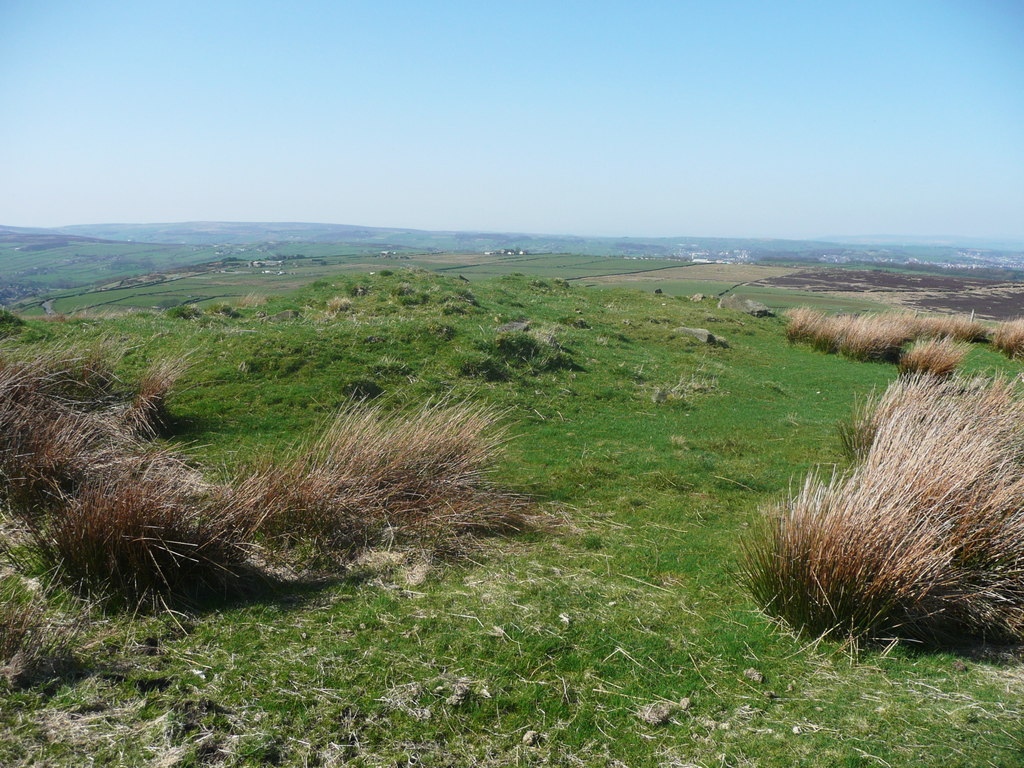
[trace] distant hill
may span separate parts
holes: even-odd
[[[986,248],[944,242],[942,238],[908,238],[902,243],[880,242],[879,237],[839,238],[842,242],[758,238],[662,237],[596,237],[572,235],[462,231],[437,231],[304,222],[207,222],[133,224],[121,223],[64,226],[52,229],[0,226],[0,303],[8,303],[55,290],[112,283],[122,279],[226,259],[276,258],[306,255],[378,254],[382,251],[416,254],[453,253],[471,254],[522,253],[539,257],[554,253],[601,257],[611,256],[646,259],[673,258],[689,261],[731,261],[785,264],[811,262],[889,266],[912,264],[941,269],[1002,270],[1024,266],[1024,248]]]

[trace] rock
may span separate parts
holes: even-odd
[[[749,668],[742,674],[748,679],[759,684],[765,681],[764,675],[759,671],[753,668]]]
[[[527,730],[522,737],[522,743],[527,746],[533,746],[539,743],[541,739],[540,734],[534,730]]]
[[[700,328],[679,327],[673,330],[678,334],[691,336],[708,345],[724,347],[728,347],[727,342],[722,338],[716,336],[706,329]]]
[[[302,317],[301,313],[295,310],[284,310],[284,311],[268,316],[267,319],[271,321],[279,321],[299,319]]]
[[[530,322],[518,321],[513,321],[500,326],[495,330],[499,333],[512,332],[524,332],[529,330],[530,326]]]
[[[773,316],[772,312],[767,306],[760,302],[744,298],[736,294],[729,294],[719,301],[718,307],[724,309],[730,309],[740,311],[756,317],[764,317]]]
[[[953,670],[959,672],[963,672],[967,670],[967,666],[962,660],[956,659],[952,664]]]
[[[702,293],[697,293],[690,296],[689,299],[694,302],[699,302],[704,301],[707,297]]]
[[[662,295],[664,293],[663,289],[659,288],[658,288],[654,290],[654,293],[658,295]]]

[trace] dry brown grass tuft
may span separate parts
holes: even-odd
[[[326,311],[328,315],[336,316],[350,311],[353,305],[352,301],[349,297],[341,296],[334,296],[326,302]]]
[[[897,362],[903,346],[915,336],[915,318],[907,314],[826,315],[818,311],[805,308],[796,308],[787,313],[790,320],[787,330],[787,336],[791,341],[808,343],[820,351],[831,353],[840,353],[855,360]]]
[[[496,423],[501,415],[484,406],[464,405],[429,405],[409,414],[385,415],[379,408],[355,407],[343,411],[319,440],[299,448],[286,460],[265,464],[238,484],[236,493],[249,504],[268,510],[264,533],[288,547],[312,543],[319,552],[348,558],[365,547],[399,540],[425,542],[440,549],[456,551],[465,546],[467,533],[518,531],[524,526],[528,504],[522,497],[496,488],[486,478],[505,436]]]
[[[1010,358],[1024,357],[1024,317],[999,323],[992,335],[992,344]]]
[[[125,409],[123,418],[130,429],[145,436],[154,436],[168,429],[171,421],[166,405],[171,390],[188,369],[188,361],[184,359],[157,361],[147,369],[139,381],[136,394],[129,406]]]
[[[840,353],[855,360],[897,362],[901,359],[904,345],[911,341],[921,339],[948,339],[969,342],[986,340],[988,332],[983,324],[965,316],[941,316],[919,317],[906,313],[891,313],[852,315],[828,315],[813,309],[802,307],[788,311],[789,323],[786,330],[787,338],[792,342],[808,343],[820,351],[831,353]],[[941,346],[947,358],[954,355],[948,345]],[[931,354],[938,364],[938,347]],[[1022,331],[1022,349],[1024,349],[1024,331]]]
[[[63,579],[92,592],[107,593],[134,600],[147,600],[159,596],[186,598],[235,588],[247,568],[252,539],[261,521],[261,513],[234,503],[226,494],[198,489],[182,483],[183,473],[174,458],[156,454],[90,480],[72,497],[67,498],[58,513],[43,521],[34,521],[28,528],[32,547],[48,562],[56,565]]]
[[[788,322],[786,330],[787,339],[792,343],[813,343],[825,324],[827,318],[823,312],[807,307],[796,307],[785,312]]]
[[[243,296],[237,303],[238,308],[252,308],[264,306],[267,302],[267,296],[255,292],[251,292]]]
[[[25,587],[17,577],[9,575],[0,577],[0,679],[4,679],[14,688],[24,687],[59,673],[72,664],[71,650],[78,628],[72,623],[56,621],[48,615],[43,597]]]
[[[926,374],[939,377],[949,377],[956,371],[970,350],[969,344],[958,342],[949,337],[941,337],[916,342],[900,356],[899,365],[900,374]]]
[[[945,337],[959,341],[968,342],[979,342],[988,340],[988,328],[982,323],[967,315],[933,315],[916,318],[916,337]]]
[[[925,376],[897,381],[879,400],[873,419],[874,438],[861,464],[848,475],[823,480],[811,475],[798,495],[773,512],[768,530],[747,545],[744,570],[747,584],[758,602],[770,613],[809,633],[880,637],[896,635],[940,643],[975,638],[1018,642],[1024,635],[1024,476],[1021,471],[1024,410],[1018,393],[1009,382],[935,378]]]

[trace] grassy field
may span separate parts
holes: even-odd
[[[733,290],[777,309],[799,305],[819,307],[837,312],[882,308],[878,302],[747,284],[768,276],[789,274],[789,268],[739,264],[692,264],[570,254],[518,255],[435,253],[381,257],[378,253],[337,253],[338,248],[315,243],[290,247],[289,257],[280,266],[250,266],[249,261],[218,261],[162,273],[129,276],[100,285],[73,288],[22,301],[15,308],[29,316],[44,314],[43,299],[51,299],[50,310],[58,313],[163,308],[184,304],[208,305],[216,301],[235,300],[249,294],[269,296],[284,295],[310,283],[335,276],[413,266],[474,282],[517,273],[543,278],[561,278],[599,288],[620,286],[652,291],[659,288],[672,296],[688,296],[697,292],[716,296]],[[261,260],[275,256],[258,254]]]
[[[0,702],[0,765],[562,766],[1019,766],[1024,752],[1024,674],[1011,650],[991,647],[936,653],[901,643],[863,648],[795,636],[760,613],[737,579],[740,542],[760,520],[759,508],[779,498],[811,468],[845,467],[834,429],[857,397],[896,378],[895,366],[855,362],[786,343],[780,318],[757,318],[672,296],[611,287],[597,291],[559,280],[511,276],[473,283],[392,267],[374,274],[336,274],[233,318],[209,314],[190,320],[143,312],[105,320],[34,321],[5,343],[19,349],[113,340],[128,347],[120,372],[129,379],[155,358],[188,358],[190,371],[169,403],[175,426],[172,439],[213,476],[248,464],[313,431],[357,392],[394,411],[440,397],[498,405],[514,426],[498,479],[535,497],[553,523],[516,537],[491,539],[467,561],[452,562],[404,549],[381,550],[338,576],[284,582],[243,599],[174,614],[136,615],[93,608],[79,643],[80,671],[44,685],[3,691]],[[499,324],[524,319],[554,336],[574,366],[540,373],[512,364],[481,378]],[[978,344],[965,363],[971,372],[1019,371],[1019,365]],[[728,348],[707,345],[673,331],[680,326],[706,327],[728,340]],[[637,716],[649,704],[685,701],[661,725]],[[324,310],[335,295],[349,298],[351,308],[334,316]],[[273,319],[285,309],[300,313],[293,319]]]

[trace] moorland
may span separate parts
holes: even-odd
[[[718,300],[611,284],[593,287],[552,274],[501,274],[509,265],[457,263],[439,273],[378,258],[275,295],[245,294],[175,303],[167,309],[9,319],[3,326],[3,360],[62,417],[87,426],[105,453],[54,496],[8,471],[4,578],[11,606],[35,605],[37,630],[61,645],[63,662],[20,673],[8,663],[0,709],[0,763],[7,765],[495,765],[720,766],[1019,765],[1024,741],[1020,656],[1004,638],[980,636],[935,643],[879,624],[869,636],[800,627],[750,589],[749,545],[764,540],[765,518],[792,497],[808,473],[855,473],[862,458],[848,448],[855,403],[899,380],[903,345],[926,330],[895,330],[897,348],[856,347],[849,332],[820,315],[803,315],[818,336],[796,334],[790,320],[718,307]],[[112,567],[103,553],[126,542],[142,553],[184,552],[168,537],[93,538],[99,558],[79,559],[61,523],[108,509],[89,483],[119,467],[137,479],[140,466],[160,470],[217,512],[248,498],[261,523],[241,532],[248,561],[222,560],[234,578],[191,590],[188,569],[173,565],[179,581],[146,583]],[[388,424],[391,436],[444,432],[412,428],[430,403],[488,415],[465,443],[486,432],[497,435],[454,481],[458,495],[392,494],[396,508],[366,496],[375,524],[346,516],[343,536],[305,534],[318,507],[307,499],[274,508],[303,514],[265,529],[268,479],[278,467],[302,489],[342,461],[328,447],[343,445],[347,468],[369,443],[391,451],[367,423]],[[958,347],[960,375],[1017,377],[1020,363],[988,341],[988,330]],[[332,422],[346,439],[322,442]],[[175,370],[162,387],[153,382],[159,370]]]

